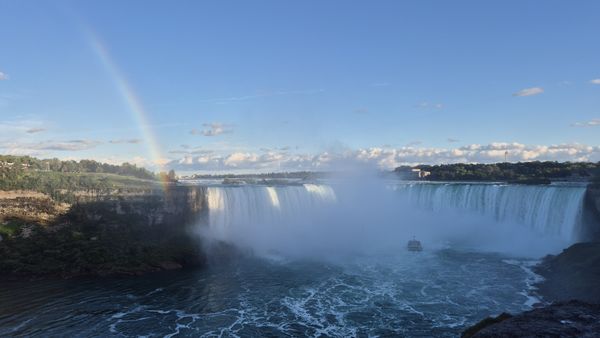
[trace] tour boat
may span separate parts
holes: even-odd
[[[413,238],[413,239],[408,241],[407,247],[408,251],[422,251],[423,249],[421,242]]]

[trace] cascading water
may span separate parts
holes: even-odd
[[[205,233],[213,238],[232,242],[259,252],[292,252],[304,255],[338,253],[347,250],[369,251],[395,247],[414,236],[426,241],[429,246],[443,247],[448,243],[480,249],[535,256],[550,252],[576,241],[580,232],[585,186],[567,185],[538,186],[474,183],[444,183],[404,182],[391,185],[392,191],[385,189],[383,182],[366,182],[357,180],[348,184],[322,185],[313,184],[269,186],[259,185],[231,186],[214,186],[207,189],[209,213],[209,226]]]
[[[404,183],[393,186],[397,191],[410,202],[422,208],[436,212],[452,210],[463,210],[479,214],[493,219],[500,222],[509,222],[526,226],[541,234],[559,237],[570,242],[576,239],[580,229],[584,195],[586,190],[585,186],[561,185],[542,186],[526,185],[447,183]]]
[[[207,196],[209,211],[209,225],[213,236],[222,239],[228,239],[239,235],[240,231],[248,230],[268,232],[272,230],[285,228],[292,221],[301,217],[307,213],[313,212],[328,204],[336,201],[336,195],[332,188],[324,185],[306,184],[302,185],[276,186],[228,186],[208,187]]]

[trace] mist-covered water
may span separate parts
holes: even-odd
[[[210,243],[225,241],[239,247],[245,254],[230,261],[215,263],[202,270],[154,274],[138,278],[125,278],[0,284],[0,336],[18,335],[35,336],[225,336],[456,336],[465,327],[488,315],[526,310],[540,300],[531,286],[539,277],[529,269],[540,256],[560,250],[576,239],[583,187],[541,187],[478,185],[465,186],[392,184],[388,182],[358,180],[348,184],[342,183],[269,186],[212,186],[207,189],[208,224],[198,224],[193,235],[203,238],[210,253]],[[425,251],[418,253],[406,251],[406,242],[414,236],[422,241]]]

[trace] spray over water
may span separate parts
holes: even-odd
[[[421,240],[427,249],[455,248],[468,250],[500,252],[512,255],[535,257],[554,252],[575,240],[578,228],[584,187],[547,187],[505,186],[477,184],[400,184],[364,175],[332,180],[326,184],[220,186],[207,188],[209,223],[203,234],[208,237],[232,243],[261,255],[276,253],[292,257],[329,258],[355,254],[389,253],[405,250],[406,242],[413,237]]]

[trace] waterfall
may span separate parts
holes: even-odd
[[[363,184],[352,182],[347,184],[326,185],[316,184],[290,185],[222,185],[206,187],[209,227],[199,229],[208,237],[235,243],[261,253],[273,251],[305,255],[328,252],[377,249],[397,245],[415,235],[431,245],[448,241],[494,250],[535,256],[551,252],[577,240],[582,228],[583,202],[586,186],[550,185],[542,186],[476,183],[394,183],[389,190],[383,182]]]
[[[207,188],[210,227],[214,234],[221,238],[226,238],[233,232],[245,225],[252,225],[257,230],[272,227],[285,227],[287,222],[312,212],[323,206],[336,201],[335,191],[327,185],[305,184],[303,185],[273,186],[250,185],[246,186],[223,186],[211,187]]]
[[[575,240],[580,230],[585,190],[585,186],[553,185],[548,186],[530,185],[516,185],[473,183],[404,183],[393,186],[397,191],[412,204],[425,209],[437,212],[452,210],[473,212],[500,222],[509,222],[527,226],[541,234],[559,237],[569,241]]]

